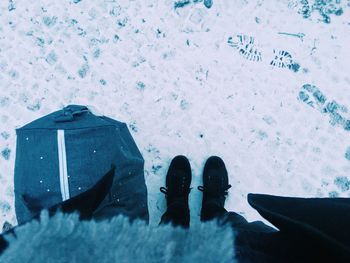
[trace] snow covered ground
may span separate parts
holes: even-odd
[[[193,170],[193,189],[190,196],[191,222],[197,224],[202,194],[196,189],[201,183],[201,174],[205,160],[211,155],[219,155],[225,160],[232,185],[226,208],[242,213],[249,221],[261,218],[245,201],[249,191],[287,196],[324,197],[350,197],[350,78],[349,73],[350,49],[350,1],[226,0],[129,0],[76,0],[50,1],[2,0],[0,7],[0,226],[6,221],[16,224],[13,201],[13,173],[15,156],[16,128],[69,104],[91,105],[107,116],[126,122],[145,159],[145,173],[149,194],[149,206],[152,225],[156,224],[165,208],[165,200],[158,188],[163,185],[170,160],[179,153],[189,156]]]

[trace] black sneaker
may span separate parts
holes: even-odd
[[[224,208],[225,200],[228,193],[228,189],[232,186],[228,182],[228,174],[225,165],[223,161],[220,157],[215,156],[211,156],[206,162],[204,167],[203,176],[203,186],[198,186],[198,190],[203,191],[203,196],[201,214],[201,220],[206,220],[211,219],[222,214],[227,211]]]
[[[171,205],[174,202],[184,202],[188,204],[188,196],[190,191],[191,177],[191,168],[190,164],[188,160],[185,156],[180,155],[173,158],[169,167],[166,177],[166,187],[160,187],[160,191],[166,195],[167,202],[167,206]]]
[[[188,159],[184,156],[179,155],[172,160],[167,173],[166,178],[166,187],[160,187],[160,191],[166,195],[167,206],[167,210],[162,217],[161,223],[173,223],[173,225],[181,225],[185,227],[189,227],[189,213],[188,198],[191,188],[190,189],[191,179],[191,167]]]

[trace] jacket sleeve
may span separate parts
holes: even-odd
[[[248,194],[248,203],[254,208],[266,219],[275,226],[283,233],[300,244],[300,247],[307,248],[308,253],[313,253],[320,256],[324,255],[325,259],[329,255],[332,259],[339,258],[340,262],[350,262],[350,236],[347,231],[350,220],[350,198],[303,198],[285,197],[255,194]]]

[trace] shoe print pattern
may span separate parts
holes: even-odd
[[[269,64],[280,68],[287,68],[295,72],[299,71],[300,67],[300,66],[298,63],[294,62],[292,55],[288,52],[283,50],[279,50],[279,51],[274,50],[274,57]]]
[[[293,1],[289,1],[288,4],[288,8],[293,9],[297,8],[299,5],[299,1],[291,0]]]
[[[262,61],[262,54],[256,47],[254,37],[242,34],[239,34],[234,37],[230,36],[227,41],[230,46],[236,48],[241,56],[248,60],[258,62]],[[286,68],[291,70],[295,72],[298,72],[300,68],[300,65],[294,61],[292,56],[289,52],[282,50],[277,51],[273,49],[274,57],[269,64],[279,68]]]
[[[312,4],[310,0],[300,0],[300,4],[301,6],[298,12],[300,14],[306,19],[310,18],[314,12],[319,14],[318,22],[319,21],[320,21],[327,24],[331,23],[331,15],[340,16],[344,13],[344,11],[342,7],[342,4],[340,0],[315,1],[314,0]]]
[[[343,127],[345,131],[350,131],[350,118],[345,116],[349,113],[348,109],[343,105],[341,105],[334,100],[328,101],[326,97],[316,86],[310,84],[306,84],[302,86],[302,87],[297,98],[301,101],[316,109],[322,113],[329,115],[330,119],[329,123],[333,126],[337,125]]]
[[[309,84],[304,84],[301,89],[299,93],[298,99],[303,102],[314,108],[318,109],[319,111],[323,112],[324,106],[327,99],[323,94],[316,86]]]
[[[229,37],[227,42],[230,46],[236,48],[243,57],[248,60],[257,62],[262,61],[262,57],[261,52],[256,49],[254,42],[254,38],[250,36],[244,35],[237,35],[234,37]]]
[[[283,50],[279,51],[274,50],[274,58],[270,63],[270,65],[276,66],[282,68],[288,68],[292,65],[293,61],[291,54],[288,52]]]

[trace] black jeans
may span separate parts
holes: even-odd
[[[174,202],[170,205],[168,205],[167,211],[162,215],[160,224],[168,224],[170,223],[175,226],[181,226],[185,228],[189,228],[190,220],[189,210],[188,203],[180,202]]]
[[[209,203],[204,206],[201,212],[201,221],[203,222],[213,220],[217,220],[220,225],[229,224],[235,232],[235,243],[234,248],[237,261],[246,263],[251,262],[290,262],[286,259],[286,255],[289,244],[284,241],[283,237],[280,236],[278,231],[270,227],[259,221],[250,223],[242,216],[234,212],[230,212],[214,203],[212,204]],[[181,226],[185,228],[189,228],[189,210],[188,205],[179,203],[175,204],[169,206],[167,210],[162,216],[160,224],[167,224],[171,223],[175,226]]]

